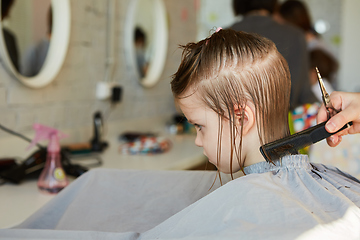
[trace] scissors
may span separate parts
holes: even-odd
[[[328,117],[328,120],[333,116],[339,112],[339,111],[335,109],[332,105],[330,101],[330,96],[326,90],[324,83],[321,76],[318,68],[316,67],[315,67],[317,74],[318,80],[322,94],[322,99],[326,109]]]

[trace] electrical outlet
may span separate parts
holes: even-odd
[[[109,99],[112,93],[112,84],[111,84],[107,82],[98,82],[96,88],[96,98],[100,100],[104,100]]]

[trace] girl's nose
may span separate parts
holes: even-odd
[[[195,145],[199,147],[200,147],[204,146],[202,144],[201,136],[200,138],[198,133],[195,140]]]

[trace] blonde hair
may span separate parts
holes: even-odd
[[[196,43],[190,43],[183,47],[182,61],[172,80],[171,85],[175,100],[187,97],[184,93],[197,93],[205,104],[219,115],[218,162],[221,151],[222,119],[228,119],[230,124],[231,148],[235,150],[237,159],[242,170],[244,163],[240,163],[242,142],[237,147],[235,143],[236,127],[234,107],[238,106],[243,110],[249,100],[255,107],[255,115],[260,142],[264,144],[289,135],[288,114],[290,99],[290,89],[291,85],[289,69],[286,61],[278,51],[273,42],[261,36],[233,30],[220,30],[208,38]],[[234,155],[232,150],[230,162],[231,167]],[[241,137],[242,135],[242,122],[241,124]]]

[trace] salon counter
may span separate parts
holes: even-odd
[[[205,162],[206,158],[203,154],[203,149],[196,146],[195,143],[195,136],[191,135],[170,135],[166,136],[172,143],[171,149],[167,152],[153,155],[125,155],[121,154],[120,146],[119,144],[112,146],[104,152],[101,156],[103,159],[103,163],[100,167],[106,168],[129,169],[140,169],[173,170],[180,170],[191,169]],[[111,146],[117,140],[113,139],[110,143]]]
[[[102,159],[102,164],[95,167],[119,169],[133,169],[150,170],[154,169],[161,170],[186,170],[204,164],[207,160],[203,153],[202,148],[196,147],[194,143],[195,139],[195,135],[167,135],[165,129],[165,124],[156,125],[151,126],[151,130],[149,130],[149,125],[137,125],[141,123],[132,122],[127,125],[120,125],[114,124],[107,127],[107,133],[104,139],[108,141],[109,147],[102,153],[98,156]],[[36,185],[36,180],[26,180],[19,185],[7,183],[0,186],[0,228],[7,228],[18,224],[28,217],[55,196],[53,195],[48,195],[39,192]],[[130,131],[147,131],[152,131],[170,139],[172,143],[171,149],[167,152],[156,155],[146,156],[148,155],[122,155],[119,149],[120,145],[118,138],[119,134],[125,131]],[[11,148],[17,147],[24,150],[28,144],[12,137],[8,139],[0,139],[0,144],[5,152],[6,156],[16,156],[10,154],[15,152]],[[91,162],[90,157],[89,160],[83,158],[76,163],[82,163]],[[30,155],[27,151],[25,156]],[[24,154],[20,151],[19,155]]]

